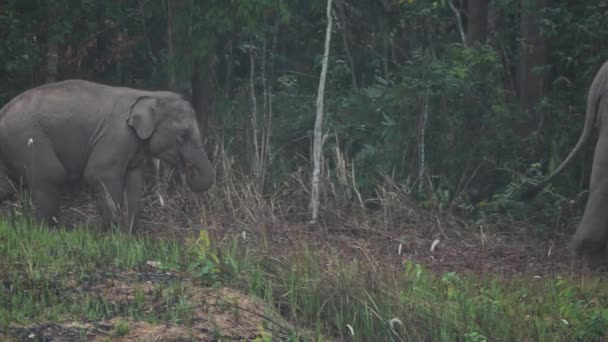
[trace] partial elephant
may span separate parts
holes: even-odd
[[[594,264],[603,263],[605,258],[606,247],[608,240],[608,122],[606,122],[608,113],[608,62],[605,62],[592,81],[587,98],[586,116],[583,131],[575,147],[557,169],[537,185],[530,188],[523,195],[524,200],[534,196],[543,188],[557,175],[564,170],[568,163],[572,160],[589,138],[593,124],[598,127],[598,140],[595,148],[589,188],[589,193],[584,213],[573,240],[573,246],[577,255],[589,257]]]
[[[59,196],[65,184],[71,182],[83,182],[92,186],[96,193],[101,214],[101,224],[105,227],[115,224],[122,227],[131,225],[136,221],[144,185],[143,167],[146,158],[156,157],[185,172],[187,181],[191,189],[196,192],[204,192],[212,186],[215,176],[213,168],[204,149],[194,111],[190,103],[176,93],[165,91],[146,91],[123,87],[115,87],[82,80],[68,80],[43,85],[23,92],[0,109],[0,201],[7,199],[15,192],[15,184],[23,180],[30,189],[35,219],[51,224],[59,208]]]

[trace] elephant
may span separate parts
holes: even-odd
[[[67,184],[77,183],[89,185],[94,191],[100,213],[98,224],[106,228],[114,224],[122,228],[133,225],[137,220],[144,187],[144,166],[147,158],[154,157],[166,162],[185,173],[187,183],[194,192],[202,193],[208,190],[215,181],[215,172],[204,148],[193,108],[190,103],[179,94],[168,91],[149,91],[97,83],[78,79],[68,79],[31,88],[16,96],[0,110],[0,202],[10,198],[16,191],[16,183],[24,183],[30,192],[34,219],[38,222],[52,224],[59,209],[59,196]]]
[[[589,193],[582,218],[573,237],[573,247],[577,256],[588,257],[594,266],[603,265],[605,260],[606,246],[608,242],[608,122],[606,122],[608,113],[608,60],[601,67],[592,81],[587,97],[585,120],[583,130],[577,143],[565,160],[548,176],[536,185],[529,188],[522,194],[522,198],[526,200],[535,196],[556,176],[563,171],[588,140],[594,125],[598,127],[598,139],[595,148],[589,186]]]

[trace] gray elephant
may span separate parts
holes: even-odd
[[[606,249],[608,241],[608,124],[607,120],[608,110],[608,62],[605,62],[592,81],[587,98],[587,104],[585,121],[583,131],[575,147],[557,169],[537,185],[527,190],[523,195],[523,199],[529,199],[535,195],[566,167],[568,163],[572,160],[589,138],[593,125],[598,126],[598,140],[595,148],[589,188],[589,193],[584,213],[573,240],[573,246],[578,256],[588,256],[597,267],[604,262]]]
[[[213,184],[215,175],[213,168],[205,152],[192,106],[178,94],[166,91],[146,91],[123,87],[109,86],[82,80],[68,80],[43,85],[26,91],[14,98],[0,110],[0,201],[7,199],[15,192],[15,183],[25,181],[31,193],[35,219],[51,224],[59,208],[59,196],[65,184],[77,181],[91,185],[97,194],[102,226],[107,227],[114,224],[122,227],[133,224],[136,219],[144,186],[143,166],[146,157],[154,156],[184,171],[189,185],[193,191],[204,192]]]

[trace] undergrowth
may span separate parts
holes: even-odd
[[[601,338],[608,327],[608,290],[600,279],[521,277],[504,278],[499,275],[478,276],[448,272],[441,274],[432,273],[419,264],[405,262],[400,270],[392,270],[375,267],[368,262],[346,258],[333,251],[315,251],[304,246],[282,258],[266,255],[251,255],[241,259],[247,264],[238,273],[250,292],[264,298],[292,322],[338,340],[365,341],[454,341],[521,340],[552,341],[593,340]]]

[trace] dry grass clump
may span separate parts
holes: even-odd
[[[471,223],[461,218],[451,210],[432,204],[422,207],[411,196],[414,184],[396,182],[394,177],[385,175],[377,185],[373,196],[363,197],[357,186],[356,165],[348,159],[336,144],[323,166],[321,216],[318,225],[309,225],[309,170],[301,167],[279,180],[267,181],[265,189],[261,189],[259,182],[233,155],[220,146],[211,153],[217,176],[216,182],[208,192],[199,195],[190,191],[181,176],[162,163],[148,173],[141,215],[135,231],[163,238],[187,238],[197,234],[200,229],[207,230],[214,241],[220,241],[227,236],[239,235],[261,250],[279,255],[300,248],[301,241],[321,252],[327,248],[336,249],[349,256],[370,260],[372,256],[388,267],[400,267],[405,259],[437,265],[441,269],[469,269],[480,270],[500,268],[500,260],[514,260],[512,270],[536,269],[542,262],[534,261],[532,267],[525,259],[539,260],[548,256],[557,261],[565,255],[565,249],[558,246],[567,243],[567,236],[555,236],[554,240],[532,241],[521,231],[529,231],[529,227],[506,230]],[[70,226],[89,223],[97,213],[91,193],[74,187],[65,193],[60,223]],[[23,198],[1,204],[3,211],[22,215],[27,213]]]

